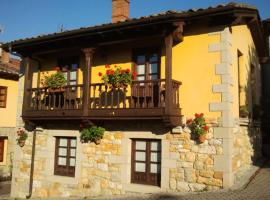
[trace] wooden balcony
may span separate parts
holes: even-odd
[[[28,89],[29,100],[23,107],[23,118],[26,120],[51,120],[70,119],[109,120],[144,119],[164,119],[168,117],[180,118],[179,93],[180,82],[173,80],[171,90],[169,91],[171,98],[166,101],[167,92],[164,79],[159,80],[137,81],[133,81],[131,85],[125,88],[110,88],[106,85],[99,83],[89,85],[89,95],[86,100],[86,106],[84,100],[84,85],[69,85],[57,90],[52,90],[48,88],[36,88]],[[168,107],[169,109],[169,113],[167,113]]]

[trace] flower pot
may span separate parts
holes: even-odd
[[[97,145],[99,145],[101,143],[101,139],[97,139],[93,142]]]
[[[206,139],[206,134],[202,134],[204,135],[200,135],[199,138],[198,138],[200,143],[204,143]]]
[[[23,147],[25,144],[25,140],[19,140],[18,143],[20,147]]]
[[[59,88],[48,88],[48,91],[51,93],[64,92],[65,90],[65,89],[61,87]]]

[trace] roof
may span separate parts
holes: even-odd
[[[0,62],[0,78],[4,78],[18,80],[19,76],[19,71],[18,66],[15,65],[10,63],[4,63]]]
[[[220,4],[216,6],[212,7],[195,9],[191,9],[184,11],[179,11],[171,10],[164,12],[156,14],[141,17],[137,18],[131,18],[124,21],[119,22],[115,23],[107,23],[93,26],[85,27],[77,28],[79,29],[68,30],[61,32],[56,32],[49,34],[44,35],[40,35],[33,37],[26,38],[12,41],[9,42],[4,44],[4,46],[11,45],[20,44],[37,41],[49,39],[63,36],[81,33],[85,33],[91,31],[102,31],[105,29],[122,26],[134,23],[139,23],[145,21],[151,21],[156,19],[160,19],[164,17],[168,18],[169,17],[174,17],[186,19],[194,17],[199,17],[205,15],[212,14],[216,12],[220,12],[226,10],[230,10],[237,9],[253,11],[257,12],[259,18],[260,18],[256,7],[247,4],[230,2],[232,3],[224,4]]]

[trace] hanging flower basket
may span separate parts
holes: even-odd
[[[206,134],[202,134],[204,135],[200,135],[199,138],[198,138],[200,143],[204,143],[206,139]]]
[[[22,147],[24,146],[26,141],[24,140],[19,140],[18,143],[19,146]]]
[[[25,144],[27,137],[28,139],[28,134],[26,132],[24,128],[19,128],[17,131],[17,140],[16,138],[17,144],[21,147],[23,147]]]
[[[198,139],[198,140],[200,143],[204,143],[206,139],[206,135],[209,129],[209,128],[206,124],[205,120],[204,115],[203,113],[199,114],[196,113],[194,119],[191,119],[187,120],[187,124],[191,130],[192,133],[195,134]]]

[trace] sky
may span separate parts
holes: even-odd
[[[87,26],[91,26],[111,22],[111,0],[0,0],[0,29],[2,30],[0,33],[0,42],[4,42],[36,36],[60,31],[61,26],[63,26],[64,30],[69,30]],[[213,6],[218,4],[231,2],[233,0],[150,0],[130,0],[130,18],[137,17],[158,13],[168,10],[187,10],[191,8],[205,8],[209,6]],[[262,19],[270,18],[270,0],[242,0],[237,2],[247,3],[256,6],[259,10]]]

